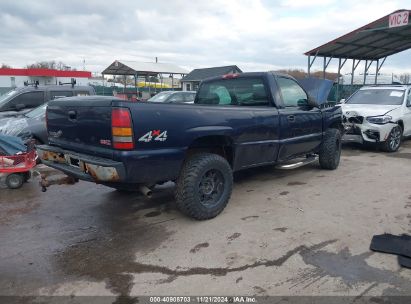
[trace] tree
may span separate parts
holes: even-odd
[[[399,77],[401,82],[405,84],[406,84],[410,83],[410,74],[404,73],[405,74],[401,74]]]
[[[50,61],[42,61],[27,65],[26,68],[30,69],[37,68],[55,69],[60,70],[75,70],[68,66],[64,63],[60,61],[58,62],[52,60]]]
[[[4,63],[2,63],[0,67],[1,68],[11,68],[11,66]]]
[[[304,70],[300,69],[282,69],[282,70],[275,71],[277,72],[284,73],[292,76],[298,79],[304,78],[307,77],[307,73]],[[337,73],[326,72],[325,77],[326,79],[333,80],[333,81],[337,79],[338,75]],[[323,76],[323,72],[321,71],[316,71],[312,73],[311,72],[311,77],[322,78]]]
[[[152,76],[148,77],[147,81],[150,82],[159,83],[160,82],[159,79],[155,76]]]

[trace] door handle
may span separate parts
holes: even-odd
[[[293,115],[288,115],[287,117],[288,121],[293,122],[295,121],[295,116]]]
[[[75,120],[77,117],[77,112],[73,110],[72,110],[68,112],[69,119],[71,120]]]

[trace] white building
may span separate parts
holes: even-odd
[[[85,71],[65,71],[49,69],[20,69],[4,68],[0,68],[0,88],[7,88],[20,87],[24,86],[24,82],[32,83],[38,80],[40,85],[46,85],[59,84],[59,82],[66,83],[70,83],[72,78],[76,79],[77,85],[88,85],[89,81],[89,78],[91,78],[91,72]]]

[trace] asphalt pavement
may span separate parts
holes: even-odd
[[[108,295],[128,297],[150,295],[337,295],[353,296],[411,295],[411,270],[399,267],[395,256],[370,252],[369,247],[372,236],[386,232],[394,234],[411,233],[411,198],[410,177],[411,141],[406,141],[399,152],[390,154],[349,145],[344,148],[340,168],[334,171],[321,170],[316,163],[294,170],[284,171],[270,167],[248,170],[236,174],[233,195],[226,209],[215,219],[199,222],[186,217],[175,209],[172,183],[155,188],[153,198],[149,199],[137,193],[122,193],[103,186],[85,182],[51,187],[46,193],[42,193],[37,180],[32,180],[17,191],[0,188],[0,295]]]

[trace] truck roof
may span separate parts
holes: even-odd
[[[236,78],[255,77],[260,77],[268,75],[283,76],[296,80],[295,78],[287,74],[282,73],[273,71],[267,71],[263,72],[247,72],[235,74],[228,74],[220,76],[216,76],[208,78],[202,81],[203,82],[213,81],[215,80],[231,78]],[[234,76],[229,76],[231,75],[236,75]]]

